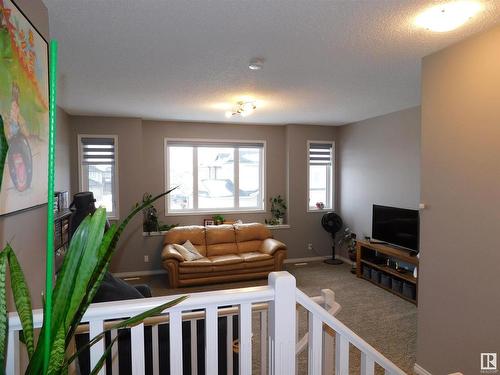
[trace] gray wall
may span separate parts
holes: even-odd
[[[13,247],[25,273],[35,307],[41,307],[41,294],[45,280],[45,253],[46,211],[46,206],[44,206],[22,212],[0,217],[0,246],[4,247],[8,240]],[[44,37],[48,39],[49,28],[48,19],[48,12],[41,0],[20,0],[15,1]],[[12,298],[9,296],[9,310],[13,310]]]
[[[422,76],[422,199],[429,207],[422,212],[417,357],[417,363],[434,375],[460,371],[466,374],[478,374],[480,370],[480,352],[500,352],[500,250],[497,236],[500,229],[500,25],[490,31],[476,36],[424,58]]]
[[[306,164],[307,156],[306,143],[307,139],[320,140],[335,140],[335,127],[293,125],[285,126],[269,126],[259,125],[190,123],[145,121],[136,119],[71,116],[72,136],[72,185],[78,187],[77,134],[111,134],[118,135],[119,153],[119,197],[120,213],[122,218],[135,203],[141,200],[144,192],[158,193],[164,190],[164,137],[223,139],[266,140],[266,196],[282,195],[288,197],[289,203],[288,220],[293,228],[274,231],[275,237],[289,244],[289,257],[310,257],[318,254],[306,251],[308,242],[324,254],[329,254],[329,240],[319,223],[320,213],[306,213]],[[142,238],[142,218],[138,217],[129,227],[119,245],[111,266],[113,272],[132,272],[161,269],[160,260],[162,241],[160,237]],[[161,221],[172,224],[177,223],[183,225],[200,224],[211,215],[164,216],[164,200],[160,200],[156,205]],[[228,220],[241,219],[246,222],[254,221],[263,222],[265,218],[270,218],[270,213],[231,214],[224,215]],[[151,263],[144,263],[144,255],[148,255]],[[294,166],[292,172],[287,167],[289,163]],[[294,186],[294,192],[289,192],[288,186]]]
[[[420,106],[400,111],[340,127],[338,129],[339,144],[338,151],[338,162],[340,166],[339,179],[339,206],[341,214],[346,224],[361,238],[367,235],[371,236],[372,204],[378,204],[417,209],[419,204],[420,194]]]

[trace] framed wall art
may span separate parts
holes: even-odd
[[[48,43],[15,4],[12,0],[0,0],[0,112],[9,149],[5,162],[2,189],[0,193],[0,216],[47,203],[49,103],[48,78]]]

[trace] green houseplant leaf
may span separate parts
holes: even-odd
[[[9,266],[11,285],[15,286],[12,290],[15,304],[23,329],[23,337],[27,350],[29,358],[31,358],[34,352],[34,337],[33,320],[31,300],[29,290],[23,272],[16,256],[10,245],[8,244],[5,250],[7,255]]]
[[[6,272],[7,258],[5,250],[0,253],[0,372],[4,374],[6,362],[6,352],[7,344],[8,326],[7,306],[6,293]]]
[[[106,214],[104,208],[100,208],[92,215],[85,218],[77,229],[73,236],[61,268],[53,291],[52,318],[51,326],[47,328],[45,320],[40,333],[41,338],[46,329],[50,329],[52,338],[49,349],[50,355],[49,374],[67,374],[69,360],[65,360],[66,351],[69,343],[85,312],[95,296],[107,269],[121,234],[134,216],[144,208],[149,206],[158,199],[170,193],[172,189],[136,206],[123,222],[118,226],[114,225],[105,233]],[[43,374],[43,354],[46,349],[44,340],[39,340],[34,348],[33,322],[29,292],[20,266],[11,247],[7,246],[0,254],[0,374],[5,370],[5,358],[8,329],[5,283],[7,261],[10,267],[12,283],[16,305],[23,327],[23,334],[30,358],[26,374]],[[181,297],[116,324],[116,329],[133,326],[148,317],[157,314],[188,297]],[[103,362],[109,352],[103,356]],[[93,345],[98,339],[88,344]]]

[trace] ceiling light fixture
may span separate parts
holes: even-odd
[[[257,106],[255,101],[251,101],[243,102],[245,101],[241,101],[236,104],[236,106],[233,111],[227,111],[225,114],[227,118],[232,118],[230,117],[237,116],[246,117],[250,115],[256,110]]]
[[[466,22],[481,10],[481,6],[477,1],[463,0],[460,0],[442,4],[429,8],[415,18],[415,24],[420,27],[437,32],[445,32],[453,30],[464,24]]]
[[[257,71],[255,70],[260,70],[263,68],[263,64],[264,60],[260,58],[255,58],[251,60],[248,66],[249,69],[252,70]]]

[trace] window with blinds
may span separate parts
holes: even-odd
[[[80,191],[89,191],[93,192],[96,202],[96,206],[101,206],[106,208],[107,216],[111,218],[118,218],[117,192],[118,190],[117,177],[117,136],[101,136],[79,135],[80,183]]]
[[[334,146],[333,142],[318,142],[308,141],[308,210],[327,210],[333,208],[333,164]]]
[[[177,187],[173,192],[166,197],[166,212],[171,214],[182,213],[244,211],[257,211],[264,210],[264,168],[265,142],[190,140],[165,139],[166,188]]]

